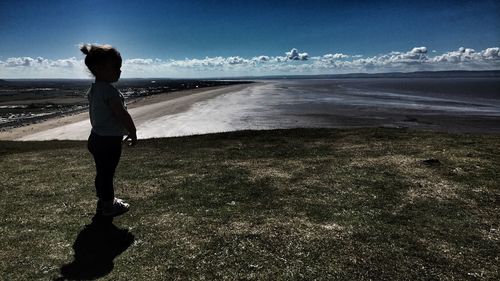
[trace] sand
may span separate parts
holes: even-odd
[[[137,127],[147,121],[163,116],[179,113],[188,110],[193,104],[213,98],[219,95],[243,89],[250,84],[238,84],[240,85],[224,86],[187,90],[154,95],[145,97],[128,104],[129,111],[132,116]],[[3,131],[0,131],[0,140],[36,140],[59,139],[70,139],[81,140],[87,138],[91,129],[88,113],[86,110],[85,112],[68,116],[57,117],[39,123],[31,124]]]
[[[439,79],[419,79],[403,80],[399,79],[373,80],[368,79],[298,80],[289,79],[206,89],[184,91],[158,95],[145,98],[130,105],[130,112],[136,124],[139,139],[167,137],[245,130],[300,128],[349,128],[372,127],[409,128],[413,129],[467,133],[500,133],[500,97],[497,90],[497,80],[471,79],[461,80]],[[1,133],[0,139],[21,140],[40,140],[61,139],[86,140],[91,130],[87,112],[73,116],[59,118]]]

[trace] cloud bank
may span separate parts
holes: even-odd
[[[311,56],[306,52],[301,52],[297,49],[293,48],[282,56],[261,55],[250,58],[235,56],[225,57],[221,56],[178,60],[164,60],[157,58],[133,58],[124,60],[122,70],[122,77],[152,77],[159,78],[163,77],[174,78],[221,77],[272,75],[315,74],[330,74],[360,72],[374,73],[375,72],[408,71],[459,70],[500,70],[500,47],[493,47],[478,51],[471,48],[460,47],[456,50],[438,54],[433,50],[429,55],[428,48],[423,46],[413,48],[407,51],[395,51],[370,57],[357,54],[329,53],[317,56]],[[51,60],[41,57],[12,57],[0,61],[0,78],[89,78],[89,74],[83,62],[83,57]]]

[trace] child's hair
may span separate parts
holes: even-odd
[[[110,61],[117,61],[121,63],[122,59],[120,54],[117,49],[107,44],[103,45],[85,44],[80,46],[81,52],[86,55],[85,59],[85,63],[91,73],[95,76],[95,69],[101,65],[106,63]]]

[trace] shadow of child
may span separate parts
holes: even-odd
[[[115,226],[112,221],[114,219],[95,215],[92,220],[91,224],[85,226],[78,235],[73,245],[74,253],[74,261],[68,264],[63,265],[60,270],[62,276],[55,280],[63,280],[67,279],[76,280],[83,280],[95,279],[107,275],[112,271],[114,266],[113,262],[114,258],[118,256],[128,248],[133,243],[135,238],[133,234],[126,229],[121,229]]]

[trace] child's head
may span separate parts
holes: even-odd
[[[119,80],[121,72],[122,59],[120,53],[116,49],[109,45],[82,45],[80,48],[81,52],[86,55],[85,62],[86,65],[94,77],[95,75],[96,80],[108,82],[115,82]]]

